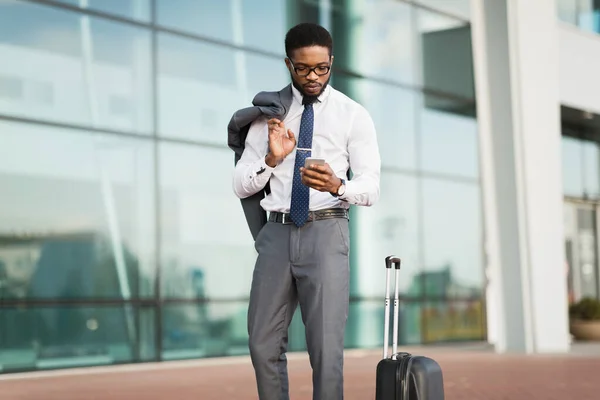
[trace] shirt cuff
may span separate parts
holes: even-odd
[[[357,189],[361,189],[357,185],[357,183],[350,180],[347,180],[345,185],[346,189],[343,195],[337,197],[342,201],[347,202],[354,205],[358,205],[362,203],[364,195],[357,193]]]
[[[252,166],[250,170],[250,176],[248,177],[250,180],[259,179],[264,179],[268,180],[273,172],[274,168],[267,165],[264,157],[256,161]]]

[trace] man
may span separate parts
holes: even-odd
[[[348,209],[350,205],[371,206],[379,199],[380,158],[374,125],[368,113],[363,107],[329,85],[332,62],[332,37],[319,25],[304,23],[291,28],[285,37],[286,65],[291,75],[293,100],[284,120],[264,117],[256,119],[249,128],[243,153],[235,168],[234,191],[241,200],[261,191],[269,181],[271,192],[259,203],[269,214],[268,223],[259,231],[255,244],[258,255],[252,281],[248,315],[249,345],[260,400],[289,399],[286,356],[288,328],[298,302],[306,331],[306,341],[313,374],[313,400],[343,400],[343,362],[344,334],[348,312],[349,294],[349,242]],[[325,164],[305,167],[306,156],[325,159]],[[345,179],[350,168],[353,174],[351,181]]]

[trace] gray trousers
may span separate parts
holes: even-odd
[[[307,347],[312,370],[313,400],[343,400],[343,361],[344,335],[348,312],[349,292],[349,233],[348,220],[344,218],[333,218],[309,222],[299,229],[294,225],[269,222],[262,229],[254,242],[258,255],[253,275],[248,314],[249,346],[252,363],[254,367],[260,400],[289,400],[286,356],[289,324],[299,303],[305,328]]]

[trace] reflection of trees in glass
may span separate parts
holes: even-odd
[[[115,261],[110,243],[104,235],[94,232],[75,232],[70,234],[34,236],[26,238],[4,237],[0,242],[0,259],[3,263],[4,278],[0,293],[3,299],[27,298],[32,299],[52,299],[123,298]],[[11,309],[11,330],[22,334],[0,344],[6,348],[40,346],[40,355],[55,356],[58,352],[66,356],[75,353],[101,352],[100,348],[110,344],[127,344],[136,339],[132,330],[134,315],[123,306],[95,307],[56,306],[45,307]],[[137,297],[140,281],[148,278],[140,275],[138,258],[122,244],[123,258],[125,262],[127,280],[131,294]],[[18,274],[21,266],[27,273]]]
[[[476,340],[483,339],[484,335],[483,304],[481,300],[464,302],[442,302],[430,304],[423,307],[421,314],[426,328],[423,334],[423,338],[425,342],[441,341],[446,340]]]
[[[422,290],[425,289],[425,295],[429,297],[438,297],[471,298],[481,296],[481,289],[475,286],[464,285],[456,281],[453,276],[453,267],[451,262],[435,270],[429,270],[421,272],[415,275],[407,294],[417,296],[422,294]]]

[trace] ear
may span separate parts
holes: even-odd
[[[290,60],[286,56],[285,61],[285,63],[289,71],[290,70],[292,69],[292,65]]]
[[[332,54],[330,57],[330,65],[332,66],[333,65],[334,57]]]

